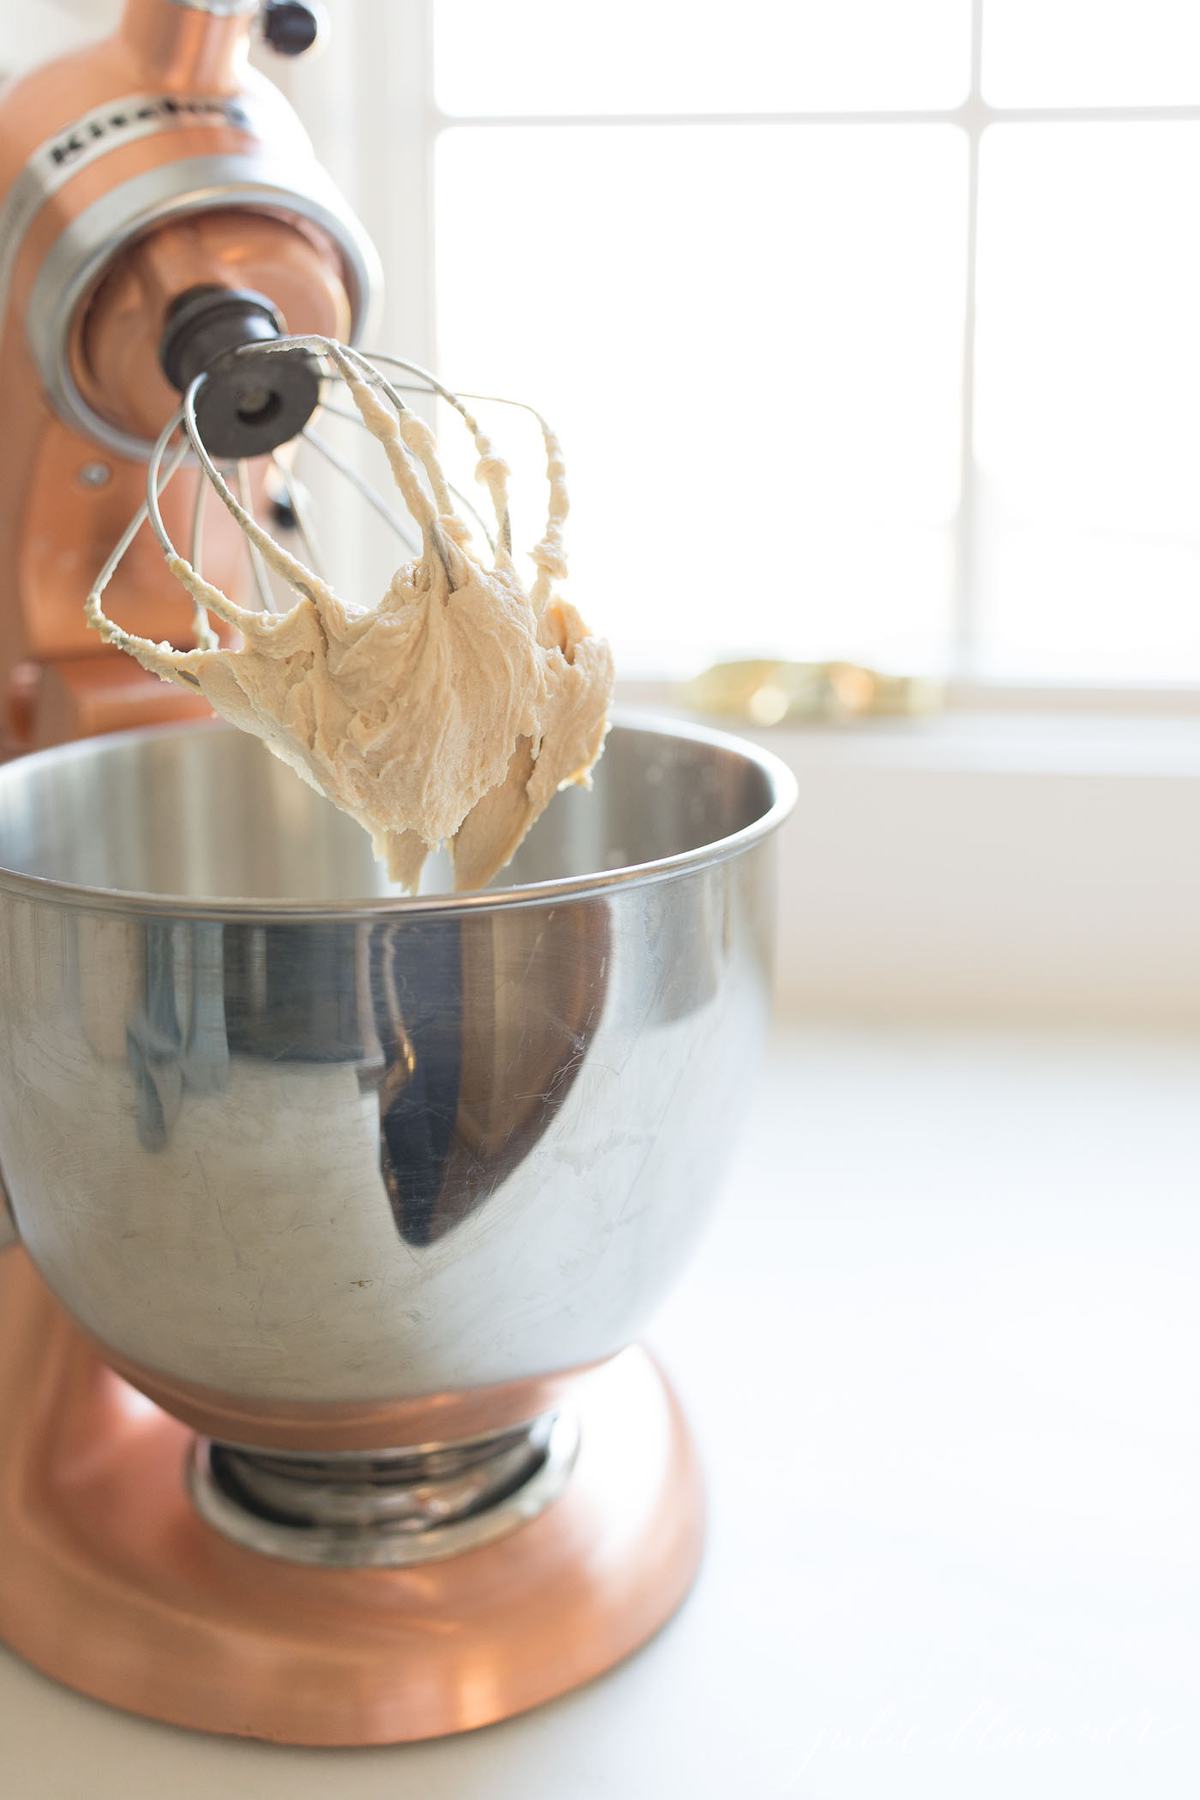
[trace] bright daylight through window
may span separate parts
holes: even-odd
[[[1200,11],[1184,0],[803,0],[744,0],[738,8],[664,0],[614,0],[564,16],[560,0],[433,0],[436,149],[436,320],[438,364],[456,381],[541,400],[565,437],[576,503],[571,538],[579,597],[610,629],[623,670],[683,670],[734,652],[853,657],[896,668],[1051,682],[1200,682],[1200,252],[1190,202],[1200,176]],[[473,266],[509,269],[480,307]]]

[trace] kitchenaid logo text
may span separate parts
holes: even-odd
[[[144,133],[147,125],[157,123],[180,125],[201,121],[225,123],[242,130],[250,130],[252,123],[246,107],[238,100],[221,98],[196,98],[163,96],[93,114],[63,137],[46,147],[44,154],[53,168],[60,169],[83,157],[99,143],[133,132]]]

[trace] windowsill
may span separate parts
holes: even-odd
[[[750,737],[793,765],[908,769],[912,771],[980,773],[1009,772],[1169,777],[1200,774],[1200,696],[1186,709],[1178,695],[1151,695],[1134,690],[1126,707],[1111,705],[1093,709],[1053,703],[1012,706],[949,705],[944,712],[921,718],[869,719],[838,724],[816,722],[763,728],[741,720],[688,711],[679,705],[673,683],[632,681],[617,684],[620,704],[678,717]]]
[[[821,725],[754,729],[732,722],[731,728],[772,749],[790,763],[868,767],[986,774],[1001,772],[1109,775],[1116,777],[1200,775],[1200,721],[1034,714],[949,713],[932,719],[866,721],[845,726]],[[711,724],[724,728],[726,722],[713,719]]]
[[[885,1020],[1078,1021],[1101,1025],[1195,1025],[1200,1016],[1200,717],[968,710],[920,720],[748,730],[735,721],[703,720],[749,737],[780,755],[796,776],[800,801],[778,842],[778,992],[783,1016]],[[624,703],[681,716],[664,685],[625,684]]]

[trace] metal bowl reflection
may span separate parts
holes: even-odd
[[[591,794],[561,794],[498,885],[480,894],[401,897],[388,890],[360,831],[242,734],[204,726],[99,739],[0,767],[0,1159],[19,1235],[51,1290],[123,1370],[153,1394],[202,1393],[214,1407],[293,1424],[381,1407],[456,1390],[528,1381],[607,1357],[634,1338],[685,1260],[712,1200],[765,1030],[771,934],[771,833],[791,805],[790,778],[770,756],[714,733],[625,722],[613,730]]]

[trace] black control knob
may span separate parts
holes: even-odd
[[[279,54],[290,57],[304,55],[325,35],[326,22],[323,7],[300,0],[264,0],[262,28],[265,41]]]

